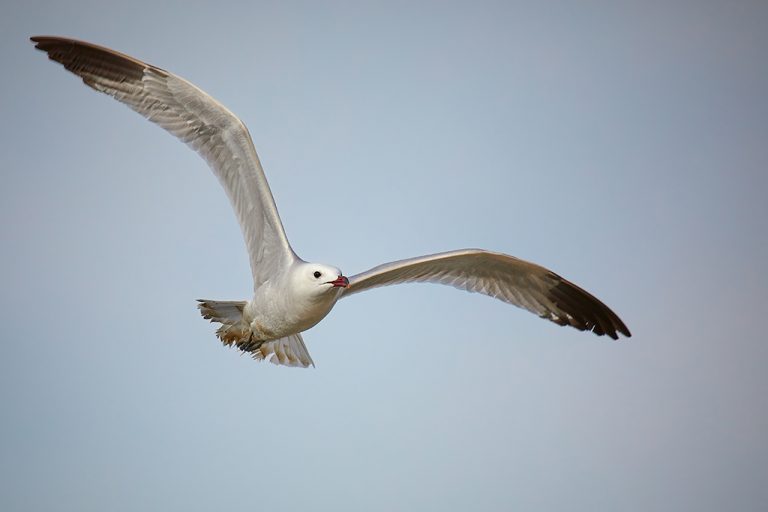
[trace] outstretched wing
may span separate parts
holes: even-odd
[[[85,84],[116,99],[169,132],[188,145],[206,160],[228,195],[241,227],[249,254],[255,287],[259,285],[269,276],[296,259],[287,239],[265,176],[247,129],[240,119],[210,96],[187,81],[169,72],[112,50],[84,42],[60,37],[37,36],[31,38],[37,48],[47,53],[50,59],[60,63],[68,70],[81,77]]]
[[[581,288],[543,267],[508,255],[476,249],[466,249],[418,257],[384,264],[349,278],[349,285],[344,291],[342,297],[377,287],[393,284],[413,282],[429,282],[450,285],[467,291],[481,293],[522,308],[560,325],[569,325],[580,330],[589,330],[598,335],[606,335],[618,340],[618,333],[631,337],[629,330],[616,314],[596,298]]]

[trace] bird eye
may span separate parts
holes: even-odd
[[[322,274],[320,273],[322,272],[316,271],[315,270],[314,274],[313,274],[315,278],[320,278]]]

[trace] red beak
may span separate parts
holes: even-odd
[[[334,288],[335,287],[340,287],[344,288],[348,287],[349,283],[349,281],[347,277],[343,276],[339,276],[336,280],[327,282],[327,284],[332,284]]]

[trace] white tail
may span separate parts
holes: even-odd
[[[314,368],[314,363],[304,343],[300,333],[297,333],[280,339],[264,342],[261,345],[257,350],[253,351],[253,357],[258,360],[267,360],[274,364],[296,367],[307,367],[311,364]]]
[[[217,301],[200,299],[198,306],[204,319],[223,324],[216,330],[216,335],[225,345],[230,346],[234,345],[242,351],[251,353],[256,360],[266,360],[278,365],[306,367],[314,364],[299,333],[275,340],[265,341],[254,339],[249,324],[243,317],[243,312],[247,301]]]

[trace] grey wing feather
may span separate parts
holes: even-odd
[[[166,130],[188,145],[206,160],[228,195],[238,218],[249,254],[255,287],[280,268],[293,262],[296,257],[288,242],[264,173],[247,129],[240,119],[210,96],[189,82],[169,72],[115,51],[85,42],[59,37],[38,36],[31,38],[37,48],[47,53],[50,59],[60,63],[68,70],[81,77],[84,83],[96,90],[108,94]]]
[[[412,258],[384,264],[351,277],[342,297],[381,286],[412,282],[429,282],[450,285],[463,290],[484,294],[522,308],[560,325],[569,325],[580,330],[589,330],[598,335],[606,335],[618,340],[618,333],[631,337],[628,329],[618,316],[599,300],[584,290],[544,267],[504,254],[475,249],[466,249]]]

